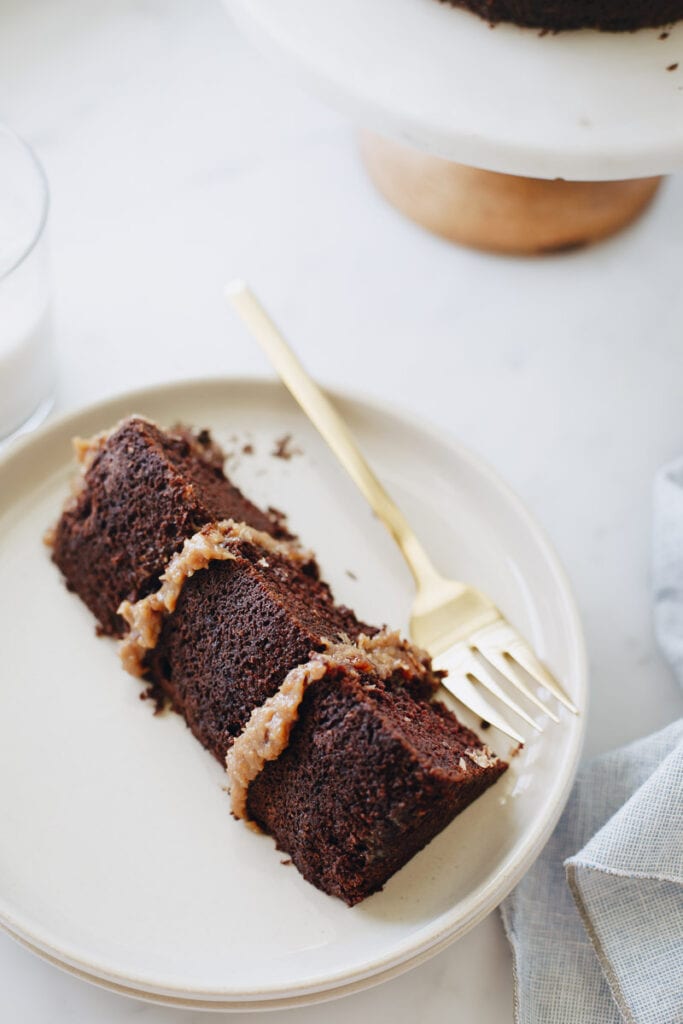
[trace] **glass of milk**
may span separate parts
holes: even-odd
[[[49,304],[49,283],[45,231],[49,202],[48,188],[44,171],[30,148],[10,130],[0,124],[0,440],[37,425],[48,414],[53,401],[55,381],[55,364]]]

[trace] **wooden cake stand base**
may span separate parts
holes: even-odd
[[[580,247],[610,236],[634,220],[652,200],[662,180],[660,176],[618,181],[585,181],[547,180],[510,175],[473,168],[434,156],[370,133],[362,133],[360,141],[362,159],[372,180],[384,197],[407,216],[432,232],[460,244],[493,252],[533,255]]]

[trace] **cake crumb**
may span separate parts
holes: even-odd
[[[480,727],[483,731],[487,730],[491,727],[491,723],[487,721],[482,719],[480,722]]]
[[[303,454],[301,450],[293,444],[293,439],[290,433],[284,435],[275,441],[273,451],[271,452],[272,456],[287,461],[291,460],[294,456]]]
[[[667,67],[666,70],[669,71],[673,71],[677,70],[679,66],[678,62],[675,62]]]
[[[287,515],[275,506],[269,505],[267,511],[275,527],[288,532],[287,522],[288,518]]]
[[[281,859],[280,863],[285,866],[289,866],[293,863],[291,859],[292,858],[283,858],[285,859]]]
[[[144,689],[139,692],[139,699],[142,701],[152,701],[154,706],[153,711],[154,716],[159,716],[170,709],[170,704],[167,697],[158,685],[151,683]]]
[[[521,753],[524,748],[524,743],[520,743],[509,751],[509,755],[508,755],[510,759],[517,757]]]
[[[356,574],[351,570],[347,569],[348,570],[345,570],[347,576],[351,579],[355,581],[357,581],[358,578]]]
[[[242,456],[251,456],[256,454],[256,448],[248,433],[241,437],[237,434],[230,435],[227,442],[230,447],[225,447],[224,452],[225,462],[230,465],[233,471],[238,470]]]
[[[670,33],[668,31],[664,31],[662,32],[661,32],[658,38],[661,40],[665,40],[665,39],[669,38]]]

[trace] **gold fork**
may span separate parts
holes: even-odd
[[[542,732],[542,726],[510,696],[499,680],[503,678],[556,724],[560,717],[531,687],[535,682],[572,713],[580,713],[550,672],[486,595],[462,582],[447,579],[439,573],[404,516],[372,471],[343,420],[307,373],[246,284],[236,280],[227,286],[226,295],[265,352],[282,380],[395,539],[413,575],[417,589],[410,619],[410,633],[414,642],[429,651],[437,668],[448,670],[443,686],[472,712],[521,744],[525,740],[480,691],[485,689],[532,728]]]

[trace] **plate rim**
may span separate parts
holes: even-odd
[[[444,446],[486,479],[512,507],[536,541],[561,593],[576,666],[577,693],[572,695],[583,713],[575,722],[571,756],[564,764],[564,779],[540,829],[532,830],[512,862],[502,866],[470,906],[472,896],[454,922],[446,911],[441,927],[417,944],[404,941],[392,954],[376,958],[366,969],[348,968],[337,972],[324,981],[311,979],[264,988],[224,986],[209,989],[194,986],[159,984],[76,956],[38,931],[29,931],[0,904],[0,928],[43,958],[91,982],[139,998],[161,997],[170,1006],[169,999],[187,999],[187,1004],[210,1003],[209,1010],[248,1010],[250,1003],[273,1009],[307,1004],[361,990],[398,975],[446,948],[495,910],[531,866],[548,839],[566,804],[582,751],[587,719],[588,670],[585,640],[579,612],[567,573],[545,532],[510,485],[485,461],[455,438],[450,430],[435,425],[412,411],[397,413],[390,403],[363,393],[324,387],[333,400],[414,426],[440,446]],[[61,414],[34,431],[17,439],[0,453],[0,480],[9,467],[51,435],[70,429],[75,431],[77,422],[118,407],[122,402],[133,403],[170,398],[174,392],[251,388],[288,394],[281,382],[263,375],[227,375],[176,379],[114,393]],[[0,513],[13,504],[0,498]]]

